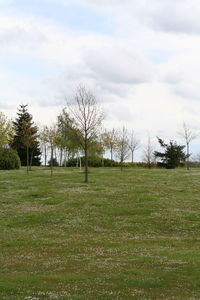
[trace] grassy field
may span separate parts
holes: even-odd
[[[83,184],[83,174],[75,169],[55,169],[52,179],[48,168],[36,168],[27,176],[25,169],[14,171],[0,171],[0,242],[1,246],[0,257],[0,299],[12,300],[63,299],[194,299],[200,299],[200,170],[162,170],[126,169],[121,172],[118,168],[102,169],[91,169],[89,184]]]

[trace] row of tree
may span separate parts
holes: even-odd
[[[84,157],[85,178],[85,182],[88,182],[88,157],[95,156],[101,157],[103,164],[103,157],[106,151],[110,151],[111,166],[115,158],[119,161],[122,168],[124,162],[131,156],[131,162],[133,163],[135,151],[140,147],[140,141],[136,136],[134,130],[129,134],[124,126],[120,131],[114,128],[111,130],[102,130],[102,123],[104,116],[102,111],[97,104],[95,96],[83,86],[79,86],[74,96],[73,101],[69,102],[62,112],[57,118],[56,124],[39,129],[34,123],[31,115],[28,111],[27,105],[21,105],[18,111],[16,119],[12,122],[7,119],[3,113],[0,113],[0,147],[8,148],[8,146],[16,150],[21,160],[21,164],[27,166],[27,174],[33,165],[40,165],[42,158],[44,165],[50,164],[52,174],[54,163],[62,166],[66,166],[69,159],[76,157],[77,163],[81,168],[82,162],[82,157]],[[184,122],[182,136],[184,137],[187,151],[184,153],[184,146],[180,145],[173,141],[168,144],[158,137],[158,141],[164,152],[154,151],[150,138],[148,138],[148,142],[146,147],[143,152],[143,159],[149,168],[156,159],[159,161],[159,165],[168,168],[173,168],[178,166],[186,161],[189,169],[189,148],[190,142],[196,137]]]

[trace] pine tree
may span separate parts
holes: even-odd
[[[185,155],[184,150],[185,146],[183,145],[177,145],[177,143],[173,141],[169,141],[171,142],[168,144],[165,143],[162,139],[158,138],[158,141],[161,147],[164,148],[164,152],[160,152],[156,151],[154,153],[155,157],[160,158],[161,160],[161,162],[157,164],[160,166],[162,166],[168,169],[172,169],[177,167],[184,163],[186,158],[187,158],[187,155]]]
[[[37,126],[35,126],[33,121],[32,120],[32,115],[28,112],[27,107],[27,105],[20,105],[20,107],[17,114],[18,116],[14,122],[13,123],[13,127],[15,132],[13,140],[11,144],[11,148],[15,149],[17,151],[21,161],[22,166],[27,166],[31,167],[33,165],[37,165],[37,166],[41,164],[40,159],[41,152],[40,150],[38,138],[38,130]]]

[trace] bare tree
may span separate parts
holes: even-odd
[[[111,156],[111,160],[113,160],[113,151],[116,150],[118,141],[118,132],[114,127],[113,129],[108,131],[109,130],[105,130],[105,132],[103,134],[103,141],[105,145],[106,148],[109,149]]]
[[[145,147],[144,146],[143,155],[143,159],[147,164],[148,168],[151,168],[153,162],[155,158],[154,157],[154,147],[151,140],[150,136],[148,135],[147,143]]]
[[[103,113],[98,106],[96,99],[93,93],[85,88],[84,86],[79,85],[76,91],[75,96],[72,103],[68,104],[68,109],[70,115],[74,121],[77,137],[84,151],[85,161],[85,182],[88,183],[88,151],[92,143],[96,138],[102,122],[104,116]]]
[[[124,161],[128,158],[129,154],[128,140],[128,136],[127,129],[123,126],[122,130],[120,131],[119,131],[117,147],[117,156],[120,161],[121,170],[122,170],[123,164]]]
[[[128,146],[131,152],[131,161],[133,165],[134,153],[140,146],[140,140],[138,139],[137,138],[134,131],[132,129],[132,131],[128,140]]]
[[[189,128],[185,122],[183,122],[183,131],[178,133],[180,134],[179,135],[184,139],[186,146],[186,166],[188,171],[189,169],[189,159],[191,154],[190,153],[190,142],[196,138],[197,138],[197,134],[196,134],[192,131],[190,127]]]

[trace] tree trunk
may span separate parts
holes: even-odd
[[[132,154],[131,152],[132,160],[132,166],[133,164],[134,152],[135,151],[131,150]]]
[[[61,147],[60,152],[60,166],[62,166],[62,159],[63,153],[63,149]]]
[[[113,158],[113,150],[112,146],[110,150],[111,152],[111,168],[113,166],[112,162]]]
[[[85,183],[88,183],[88,151],[87,138],[85,138],[85,144],[84,142],[85,150],[84,148],[85,154]]]
[[[104,157],[102,155],[102,167],[104,167]]]
[[[123,169],[123,161],[121,159],[120,164],[120,168],[122,172]]]
[[[27,175],[29,172],[29,147],[27,145]]]
[[[64,167],[68,166],[67,165],[67,153],[65,152]]]
[[[187,150],[187,154],[186,163],[187,170],[189,170],[189,144],[188,142],[186,146]]]
[[[53,147],[51,144],[51,177],[53,174]]]
[[[29,171],[31,171],[32,164],[34,149],[31,153],[30,163],[29,167]]]
[[[57,150],[56,152],[57,148],[55,146],[54,157],[55,155],[55,160],[58,161],[57,158]]]
[[[76,165],[77,169],[78,167],[79,162],[78,164],[79,156],[78,152],[77,151],[77,160]]]
[[[46,144],[44,149],[45,153],[45,168],[47,164],[47,153]]]

